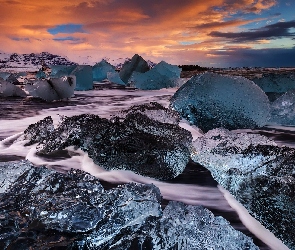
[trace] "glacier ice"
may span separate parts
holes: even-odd
[[[171,122],[165,123],[170,119],[175,119],[175,117],[169,118],[164,118],[172,115],[167,112],[164,116],[166,109],[153,105],[145,112],[140,112],[141,108],[133,108],[133,112],[129,112],[124,118],[114,117],[110,120],[105,119],[95,115],[86,114],[70,117],[64,117],[62,121],[59,125],[53,132],[49,134],[45,140],[39,140],[39,154],[46,154],[57,150],[61,150],[68,146],[77,146],[88,153],[95,163],[108,170],[116,169],[123,170],[129,170],[142,175],[160,179],[171,179],[183,172],[189,160],[189,149],[192,139],[190,132]],[[41,127],[37,125],[30,128],[28,137],[37,138],[31,135],[34,134],[34,129],[38,135]],[[156,119],[152,119],[148,116],[156,116]],[[45,122],[52,123],[49,120]]]
[[[264,92],[284,93],[290,90],[295,88],[295,74],[293,73],[266,73],[268,74],[263,74],[262,77],[256,77],[252,79]]]
[[[128,80],[131,76],[134,71],[137,72],[143,73],[148,71],[150,69],[148,64],[142,57],[137,54],[136,54],[132,57],[131,61],[126,61],[123,65],[120,71],[119,75],[123,82],[128,83]]]
[[[92,67],[93,76],[93,80],[96,81],[101,81],[108,78],[108,72],[114,73],[115,71],[115,67],[109,63],[105,60],[103,59],[102,61],[96,64]]]
[[[42,79],[43,77],[43,79],[47,77],[45,73],[42,69],[39,69],[37,73],[36,74],[36,78],[40,79],[41,78]]]
[[[107,79],[112,83],[118,84],[121,85],[126,85],[126,83],[122,81],[120,77],[118,72],[108,72],[107,75]]]
[[[76,65],[50,65],[51,73],[50,72],[50,77],[56,77],[67,76],[78,66]]]
[[[193,77],[181,87],[177,91],[170,100],[171,106],[189,121],[197,126],[205,132],[211,129],[221,127],[231,129],[260,127],[265,125],[270,115],[270,104],[268,99],[264,92],[255,84],[251,81],[243,77],[225,76],[212,73],[205,73]]]
[[[271,116],[270,123],[274,123],[275,124],[291,126],[295,125],[295,89],[292,89],[288,91],[271,103]]]
[[[93,89],[93,80],[92,71],[92,67],[88,65],[79,65],[68,75],[72,76],[72,75],[76,77],[76,85],[75,90],[80,90],[80,91]]]
[[[12,73],[6,72],[0,72],[0,80],[2,77],[2,80],[6,80],[11,74]]]
[[[156,89],[175,87],[177,86],[177,79],[179,79],[181,70],[178,66],[172,65],[169,64],[163,61],[159,63],[154,67],[150,70],[144,73],[137,72],[133,72],[128,82],[129,82],[132,87],[135,87],[139,89],[148,90],[158,90]]]
[[[14,96],[21,97],[25,97],[27,96],[25,92],[22,89],[7,81],[3,80],[0,79],[0,97],[7,97]]]
[[[76,87],[76,80],[75,76],[68,76],[70,77],[63,76],[65,77],[57,78],[51,78],[47,79],[37,80],[31,83],[29,83],[25,85],[25,89],[31,96],[40,98],[46,101],[50,101],[59,100],[66,98],[69,98],[73,96],[75,87]]]
[[[71,170],[66,175],[41,167],[35,168],[28,162],[20,162],[20,167],[24,168],[22,172],[16,172],[8,189],[0,194],[0,245],[1,249],[55,249],[59,248],[72,250],[77,249],[176,249],[241,249],[257,250],[251,239],[232,228],[226,220],[221,217],[216,217],[208,210],[200,206],[185,205],[179,202],[170,202],[163,211],[161,207],[161,195],[159,189],[152,184],[141,184],[129,183],[106,191],[96,178],[80,170]]]
[[[253,216],[291,249],[295,249],[295,180],[294,176],[295,172],[295,150],[287,147],[279,147],[272,141],[264,136],[244,133],[239,133],[222,129],[214,129],[194,141],[191,156],[193,160],[207,168],[211,173],[214,179],[234,196],[248,211]]]

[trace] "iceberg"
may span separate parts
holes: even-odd
[[[288,91],[271,103],[271,114],[270,123],[272,123],[281,125],[294,126],[295,124],[295,89],[292,89]]]
[[[64,117],[60,124],[53,132],[48,135],[46,139],[40,138],[38,149],[40,154],[47,154],[54,151],[63,149],[68,146],[77,146],[86,151],[96,164],[108,170],[130,170],[136,173],[158,179],[171,179],[182,173],[189,160],[189,149],[192,139],[191,133],[175,124],[167,123],[152,119],[143,113],[137,112],[129,112],[125,118],[114,117],[110,120],[105,119],[95,115],[86,114],[70,117]],[[154,114],[158,117],[164,117],[165,108],[159,108],[159,112],[155,108],[150,114]],[[30,131],[28,138],[37,138],[33,136],[34,130],[39,134],[41,130],[37,124]]]
[[[42,79],[43,77],[43,79],[47,77],[45,73],[42,69],[38,69],[40,70],[36,73],[36,78],[40,79],[41,78]]]
[[[268,121],[270,114],[270,104],[268,99],[264,92],[255,84],[251,81],[243,77],[225,76],[212,73],[204,73],[193,77],[181,87],[177,91],[170,100],[172,107],[191,123],[197,126],[205,132],[214,128],[223,127],[228,129],[253,128],[264,126]]]
[[[185,205],[179,202],[170,202],[163,211],[161,207],[161,194],[158,188],[152,184],[142,184],[130,183],[105,191],[98,179],[80,170],[71,170],[66,175],[43,167],[34,168],[29,162],[24,161],[19,163],[24,169],[20,172],[16,172],[9,187],[5,191],[0,193],[0,245],[1,249],[39,249],[60,248],[72,250],[77,249],[142,249],[146,247],[150,249],[172,249],[176,248],[185,249],[216,249],[221,247],[225,249],[241,249],[258,250],[250,238],[233,229],[226,220],[221,217],[216,217],[208,210],[200,206]],[[11,166],[5,166],[5,170]],[[0,165],[0,170],[4,167]]]
[[[48,101],[60,100],[65,98],[69,98],[73,96],[75,87],[76,87],[76,81],[75,76],[71,76],[69,77],[54,78],[39,80],[37,80],[31,83],[26,84],[25,89],[31,96],[43,99],[43,100]]]
[[[118,84],[121,85],[126,85],[126,83],[122,81],[120,77],[118,72],[108,72],[107,75],[107,79],[112,83]]]
[[[115,73],[115,67],[109,63],[105,60],[103,59],[102,61],[96,64],[92,67],[93,76],[93,80],[96,81],[101,81],[108,78],[108,73]]]
[[[22,89],[7,81],[3,80],[0,79],[0,97],[9,97],[13,96],[18,97],[25,97],[27,96],[25,92]]]
[[[215,129],[206,133],[204,136],[197,139],[193,142],[193,149],[191,153],[192,160],[206,167],[211,173],[214,179],[234,196],[248,211],[255,218],[278,238],[282,240],[290,249],[295,249],[295,180],[294,176],[295,170],[295,149],[284,147],[278,147],[275,142],[263,136],[254,134],[238,133],[224,129]]]
[[[76,66],[75,69],[68,75],[72,76],[72,75],[76,77],[76,85],[75,90],[77,90],[81,91],[93,89],[93,80],[92,71],[92,67],[88,65],[78,65],[80,66]]]
[[[50,77],[56,77],[67,76],[78,66],[76,65],[51,65],[49,66],[51,70]]]
[[[12,74],[8,72],[0,72],[0,79],[5,80]]]
[[[134,71],[137,72],[143,73],[148,71],[150,69],[148,64],[142,57],[137,54],[136,54],[132,57],[131,61],[126,61],[123,65],[120,71],[119,75],[122,81],[126,84],[128,83],[128,80],[131,76]]]

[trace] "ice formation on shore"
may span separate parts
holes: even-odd
[[[181,87],[180,87],[171,99],[171,106],[177,111],[186,119],[197,126],[205,132],[211,129],[221,127],[231,129],[260,127],[265,125],[270,115],[270,104],[268,99],[264,92],[255,84],[251,81],[245,78],[241,77],[225,76],[212,73],[206,73],[193,77]]]
[[[25,138],[36,138],[35,134],[47,134],[46,138],[40,137],[39,154],[47,154],[57,150],[61,150],[68,146],[77,146],[86,151],[96,164],[108,170],[116,169],[121,170],[129,170],[142,175],[160,179],[171,179],[182,173],[189,160],[189,149],[192,139],[190,132],[180,127],[174,122],[166,122],[170,118],[175,120],[175,112],[170,112],[159,104],[152,104],[135,107],[128,111],[126,116],[122,117],[115,117],[110,120],[102,118],[96,115],[87,114],[70,117],[64,117],[62,121],[54,131],[48,133],[47,126],[49,129],[52,125],[52,120],[49,119],[41,121],[35,125],[31,125],[25,132]],[[36,139],[34,139],[32,143],[36,143]],[[39,131],[45,129],[44,133]]]
[[[27,96],[25,92],[22,89],[7,81],[3,80],[0,79],[0,97],[13,97],[11,96],[20,97],[25,97]]]
[[[72,76],[72,75],[76,77],[76,85],[75,90],[77,90],[81,91],[93,89],[93,82],[92,67],[88,65],[79,65],[68,75]]]
[[[118,84],[121,85],[126,85],[126,83],[122,81],[122,79],[120,77],[118,72],[108,72],[107,75],[107,79],[112,83]]]
[[[180,74],[181,70],[178,66],[174,65],[171,65],[163,61],[162,61],[150,70],[144,73],[137,72],[133,72],[129,80],[131,86],[139,89],[148,90],[158,90],[156,89],[175,87],[177,86],[177,81],[180,77]]]
[[[71,170],[65,175],[43,167],[36,168],[27,162],[13,163],[24,167],[24,171],[15,173],[8,188],[0,193],[0,207],[1,211],[0,222],[0,249],[33,249],[62,248],[71,250],[78,249],[141,249],[145,246],[149,249],[215,249],[220,248],[232,250],[241,249],[258,250],[250,238],[233,229],[226,220],[221,217],[216,217],[208,210],[200,206],[185,205],[179,202],[170,202],[162,212],[161,205],[161,195],[159,189],[152,184],[140,184],[130,183],[105,191],[98,179],[80,170]],[[10,164],[0,164],[1,172],[10,169]]]
[[[92,67],[93,76],[93,80],[96,81],[101,81],[108,78],[108,74],[109,72],[112,73],[116,72],[115,69],[116,68],[105,60],[102,60],[102,61],[96,64]]]
[[[288,91],[281,96],[276,99],[275,101],[271,103],[271,117],[270,122],[276,124],[281,125],[294,126],[295,124],[295,89],[293,89]]]
[[[80,91],[93,89],[93,78],[92,67],[88,65],[69,65],[71,66],[63,65],[52,65],[51,68],[51,72],[50,76],[55,78],[67,76],[75,76],[76,80],[76,84],[75,89],[76,90]]]
[[[69,77],[53,78],[52,78],[40,80],[37,80],[30,84],[25,85],[25,89],[31,96],[40,98],[46,101],[50,101],[59,100],[66,98],[69,98],[73,96],[75,87],[76,87],[76,80],[74,76]]]
[[[265,92],[284,93],[292,89],[295,89],[295,74],[293,73],[269,73],[267,74],[263,74],[262,77],[258,77],[251,79]]]
[[[231,132],[225,129],[214,129],[194,141],[191,156],[193,160],[207,168],[211,173],[214,179],[234,196],[248,211],[253,216],[263,225],[286,244],[291,249],[295,249],[294,239],[295,237],[295,181],[294,175],[295,171],[295,153],[294,149],[283,147],[279,147],[272,141],[263,136],[251,134]]]
[[[127,84],[129,79],[131,76],[133,72],[137,72],[144,73],[150,70],[148,63],[142,58],[142,57],[137,54],[136,54],[132,57],[131,61],[128,61],[124,63],[120,71],[119,75],[122,81],[126,83],[124,84]]]

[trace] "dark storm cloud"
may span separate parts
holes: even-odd
[[[247,67],[295,67],[295,47],[289,49],[273,48],[275,49],[248,49],[232,48],[228,50],[222,51],[215,51],[213,54],[220,57],[220,58],[224,58],[228,66],[242,67],[246,66]]]
[[[285,22],[279,22],[274,24],[268,25],[258,29],[252,29],[252,31],[233,33],[235,32],[227,32],[229,33],[224,32],[214,31],[208,34],[211,36],[214,37],[226,38],[231,40],[234,42],[245,42],[266,39],[273,39],[287,37],[294,37],[295,33],[294,32],[290,32],[290,28],[295,28],[295,20],[291,20],[293,21]]]

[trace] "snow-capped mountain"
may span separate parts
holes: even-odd
[[[22,70],[31,69],[37,69],[41,67],[41,65],[73,65],[77,63],[75,63],[70,61],[66,58],[58,55],[54,55],[50,53],[46,52],[41,52],[43,53],[36,53],[38,54],[33,53],[29,54],[19,54],[15,53],[11,54],[4,53],[0,53],[0,68],[1,70],[6,69],[24,69]]]

